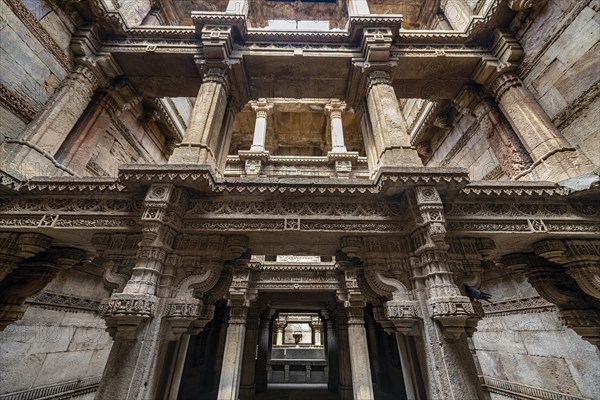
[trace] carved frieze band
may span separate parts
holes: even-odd
[[[72,296],[60,293],[56,293],[48,291],[43,291],[27,300],[26,303],[48,309],[73,312],[86,311],[96,313],[100,305],[100,301],[96,299],[76,296]]]
[[[4,84],[0,82],[0,104],[4,106],[11,111],[20,119],[26,123],[28,123],[32,121],[36,113],[35,108],[24,98],[4,85]]]
[[[18,20],[22,22],[36,38],[41,43],[43,47],[49,50],[56,59],[68,72],[72,67],[72,62],[67,56],[56,42],[28,9],[24,4],[22,0],[6,0],[6,3],[16,16]]]
[[[492,304],[483,304],[483,308],[485,313],[485,317],[495,316],[502,316],[516,314],[539,313],[543,312],[556,311],[557,309],[555,305],[538,296],[534,297],[515,299],[500,302],[496,302]]]
[[[574,121],[585,113],[598,97],[600,97],[600,82],[596,82],[569,105],[566,107],[554,117],[552,121],[556,127],[562,130],[569,126]]]
[[[524,398],[538,400],[590,400],[587,398],[570,395],[524,384],[499,379],[487,376],[481,376],[480,378],[485,388],[492,393],[497,393],[505,396],[509,398],[521,399]]]
[[[0,395],[0,400],[17,400],[44,399],[63,400],[77,398],[86,394],[92,393],[96,391],[99,385],[102,376],[97,376],[95,377],[87,378],[46,386],[34,388],[28,390]]]

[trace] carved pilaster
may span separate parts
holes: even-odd
[[[159,281],[164,271],[168,256],[172,249],[177,229],[180,225],[182,216],[185,211],[187,199],[183,190],[171,184],[154,184],[149,188],[144,201],[144,208],[141,219],[143,224],[142,235],[131,277],[125,286],[122,293],[116,293],[103,303],[107,305],[103,309],[102,314],[111,330],[121,331],[124,339],[135,339],[141,324],[153,316],[154,306],[157,300]],[[130,313],[128,307],[132,305],[144,305],[143,312],[137,312],[135,306]]]
[[[553,123],[532,94],[514,72],[523,54],[523,50],[515,39],[505,34],[498,34],[494,43],[494,52],[496,60],[483,60],[477,70],[475,80],[486,87],[492,94],[498,103],[501,110],[533,161],[532,167],[514,178],[526,177],[559,181],[574,176],[586,173],[593,169],[593,165],[586,156],[572,147]]]

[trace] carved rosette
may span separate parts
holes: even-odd
[[[127,340],[136,340],[142,323],[154,316],[158,299],[157,297],[143,294],[117,293],[102,301],[99,308],[99,314],[105,319],[107,326],[107,330],[112,337]]]

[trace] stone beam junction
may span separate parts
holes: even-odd
[[[390,74],[399,97],[446,99],[454,98],[465,83],[471,80],[483,63],[495,62],[495,66],[514,60],[517,55],[498,54],[498,48],[488,39],[495,37],[492,26],[502,25],[511,18],[512,13],[496,2],[485,17],[475,18],[464,32],[448,31],[402,31],[402,15],[377,15],[351,16],[346,31],[332,32],[275,32],[248,27],[245,15],[202,12],[192,12],[193,26],[145,26],[126,28],[113,24],[95,25],[87,31],[82,29],[74,39],[73,49],[76,59],[85,64],[90,57],[109,57],[121,68],[120,75],[127,78],[141,95],[152,97],[195,97],[198,93],[204,71],[216,62],[225,64],[232,74],[232,85],[242,105],[252,98],[292,97],[297,98],[344,98],[352,107],[360,99],[359,92],[366,83],[366,77],[371,70],[385,68]]]
[[[411,199],[418,188],[432,187],[439,191],[444,206],[441,218],[450,236],[461,235],[509,239],[506,246],[514,250],[517,245],[524,250],[534,242],[549,235],[563,236],[586,233],[593,237],[600,228],[599,206],[593,201],[570,193],[569,189],[550,183],[469,182],[466,171],[456,168],[384,168],[373,181],[361,179],[339,181],[334,179],[266,178],[253,179],[216,177],[209,168],[173,166],[123,166],[118,178],[35,178],[2,195],[0,205],[0,228],[22,231],[30,230],[60,237],[90,236],[90,227],[100,231],[133,233],[141,231],[144,194],[153,185],[164,185],[184,188],[188,201],[179,230],[183,234],[198,232],[214,233],[226,231],[249,236],[250,246],[255,254],[270,254],[268,246],[280,249],[291,241],[282,232],[301,239],[306,244],[293,251],[320,254],[335,254],[337,241],[348,232],[364,235],[378,233],[397,238],[399,234],[409,237],[414,228]],[[331,240],[327,245],[321,238],[313,245],[320,246],[321,251],[309,250],[312,232],[321,232]]]

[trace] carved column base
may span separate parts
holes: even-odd
[[[105,319],[107,326],[107,330],[111,336],[116,339],[129,340],[136,340],[143,322],[153,317],[156,304],[158,299],[154,296],[139,294],[117,293],[110,298],[102,300],[99,311],[100,315]]]

